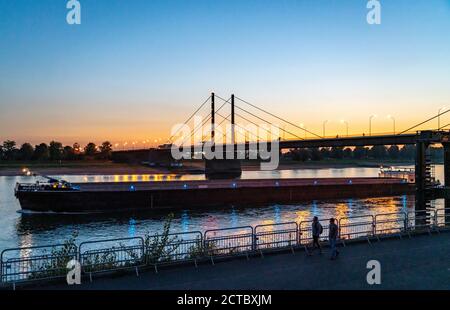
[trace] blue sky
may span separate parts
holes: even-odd
[[[163,0],[81,0],[81,25],[67,25],[66,20],[66,0],[0,0],[0,139],[37,142],[54,138],[67,143],[105,140],[120,141],[150,139],[169,136],[171,126],[184,120],[213,90],[225,97],[233,93],[319,133],[324,119],[329,119],[329,133],[341,133],[344,129],[338,119],[348,119],[351,134],[367,131],[368,116],[372,114],[381,115],[373,124],[375,132],[389,131],[392,123],[384,116],[394,114],[399,129],[436,112],[441,106],[450,105],[450,0],[382,0],[382,25],[368,25],[366,21],[366,0],[283,0],[277,1],[223,0]]]

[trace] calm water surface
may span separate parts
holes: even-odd
[[[33,214],[21,213],[18,201],[14,196],[14,187],[16,182],[34,182],[33,178],[20,176],[16,177],[0,176],[0,250],[10,247],[42,245],[58,243],[64,240],[74,231],[78,232],[78,242],[97,239],[136,236],[142,235],[148,232],[155,233],[161,230],[166,213],[155,214],[151,213],[93,214]],[[396,196],[389,197],[362,199],[351,199],[327,201],[318,200],[294,205],[271,205],[260,207],[237,208],[232,206],[225,206],[206,211],[197,211],[193,209],[176,211],[172,227],[172,232],[180,232],[252,225],[308,220],[314,216],[321,218],[353,216],[404,211],[414,209],[414,196]],[[346,177],[377,177],[379,168],[343,168],[341,169],[315,169],[268,171],[244,171],[242,178]],[[64,176],[57,176],[71,182],[132,181],[158,181],[168,178],[160,175],[100,176]],[[169,179],[204,179],[201,175],[186,175],[181,177],[170,176]],[[443,166],[439,164],[436,168],[436,177],[443,181]],[[439,200],[435,202],[436,207],[443,207],[443,201]]]

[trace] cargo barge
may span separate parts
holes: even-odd
[[[330,199],[390,196],[414,193],[414,184],[409,183],[402,179],[390,178],[296,178],[292,179],[254,179],[222,180],[178,181],[138,182],[70,183],[62,181],[50,183],[16,184],[15,195],[19,201],[22,209],[41,212],[104,212],[134,210],[155,210],[191,208],[232,205],[237,206],[245,205],[290,204],[306,201]]]

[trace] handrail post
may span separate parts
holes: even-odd
[[[252,251],[256,251],[256,231],[255,231],[256,229],[252,227]]]
[[[338,219],[337,224],[338,222],[338,239],[341,239],[341,219]]]
[[[405,212],[404,215],[405,215],[404,222],[404,229],[405,231],[409,231],[409,216],[407,212]]]
[[[436,230],[438,226],[437,215],[437,210],[433,210],[434,214],[433,221],[434,221],[433,226]]]
[[[372,215],[372,236],[375,236],[376,232],[376,217]]]

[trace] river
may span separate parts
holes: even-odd
[[[0,250],[12,247],[34,246],[58,243],[68,238],[75,230],[78,234],[77,242],[108,238],[132,237],[160,231],[167,215],[163,213],[157,214],[142,212],[115,214],[32,214],[20,212],[20,205],[14,195],[14,187],[17,182],[33,182],[32,177],[18,176],[0,176]],[[255,207],[238,208],[231,206],[199,211],[194,209],[175,211],[171,228],[171,232],[204,231],[210,229],[285,222],[309,220],[314,216],[321,218],[368,215],[401,211],[414,210],[414,196],[401,196],[359,199],[348,199],[328,201],[317,200],[293,205],[271,205]],[[378,168],[370,168],[354,167],[356,168],[283,170],[275,171],[244,171],[241,178],[280,178],[309,177],[374,177],[378,175]],[[97,176],[70,176],[61,175],[53,177],[61,178],[71,182],[130,181],[156,181],[175,178],[175,176],[150,175],[110,176],[103,175]],[[436,178],[443,181],[443,165],[436,165]],[[179,179],[204,179],[201,175],[183,175]],[[434,203],[437,208],[443,208],[443,200],[438,200]]]

